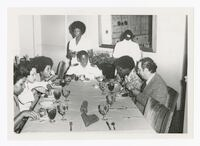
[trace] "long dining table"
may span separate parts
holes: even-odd
[[[97,81],[72,81],[69,85],[64,87],[71,92],[68,98],[67,105],[68,103],[68,110],[65,116],[67,120],[61,120],[62,116],[57,112],[55,119],[55,122],[51,123],[48,119],[44,120],[34,120],[28,119],[21,132],[23,133],[32,132],[70,132],[77,131],[75,132],[88,131],[108,131],[110,130],[105,120],[103,120],[101,115],[98,110],[98,105],[106,102],[106,99],[99,88],[96,89]],[[127,130],[131,130],[131,132],[148,133],[155,133],[155,132],[148,122],[147,122],[142,114],[133,102],[130,97],[117,96],[116,100],[109,110],[106,116],[107,118],[107,122],[110,124],[111,130],[114,130],[111,123],[115,122],[115,131]],[[84,100],[88,101],[88,115],[93,114],[97,115],[100,119],[98,121],[86,127],[81,116],[80,108],[82,103]],[[37,111],[41,108],[40,102],[44,98],[40,98],[34,110]],[[72,131],[70,131],[70,121],[72,124]],[[61,99],[65,98],[61,96]]]

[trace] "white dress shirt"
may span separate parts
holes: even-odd
[[[93,79],[96,77],[98,77],[102,75],[102,73],[96,66],[94,67],[93,68],[89,62],[88,63],[86,67],[82,67],[80,64],[80,63],[76,66],[70,66],[69,71],[68,69],[67,74],[72,75],[70,74],[74,74],[78,76],[83,75],[85,75],[86,78]]]

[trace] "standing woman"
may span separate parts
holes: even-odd
[[[77,60],[77,56],[76,58],[77,52],[78,52],[82,50],[89,51],[93,50],[92,49],[90,45],[90,43],[87,39],[84,34],[86,30],[86,27],[84,23],[80,21],[75,21],[69,26],[69,30],[73,38],[70,42],[69,40],[67,47],[68,45],[67,52],[67,58],[72,61],[71,62],[72,65],[78,63]]]
[[[132,32],[130,31],[132,30],[127,30],[122,34],[122,38],[121,40],[123,41],[118,42],[115,47],[113,53],[113,57],[115,58],[119,58],[123,56],[128,56],[132,57],[132,59],[136,61],[135,63],[141,59],[142,55],[142,53],[140,49],[138,44],[134,42],[133,41],[134,36]]]

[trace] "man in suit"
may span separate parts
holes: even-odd
[[[138,62],[138,70],[137,70],[140,77],[144,79],[144,82],[141,88],[142,88],[141,91],[133,90],[132,91],[133,95],[136,95],[135,102],[140,111],[143,113],[148,99],[150,96],[159,102],[164,105],[166,105],[168,93],[167,88],[167,86],[165,82],[161,77],[160,75],[156,73],[157,66],[151,58],[147,57],[142,59]]]

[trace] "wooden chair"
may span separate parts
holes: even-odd
[[[56,75],[58,75],[58,79],[63,79],[64,76],[67,68],[66,65],[67,64],[63,61],[60,61],[57,67]]]
[[[174,111],[176,107],[178,96],[179,95],[177,91],[176,91],[172,88],[168,86],[167,88],[168,90],[168,94],[169,94],[167,98],[167,101],[165,105],[167,107],[171,110],[170,111],[174,112]]]
[[[161,104],[157,101],[154,99],[150,97],[147,102],[147,104],[145,108],[144,115],[144,116],[149,123],[156,132],[161,133],[168,133],[169,127],[169,126],[171,123],[172,113],[168,108]]]

